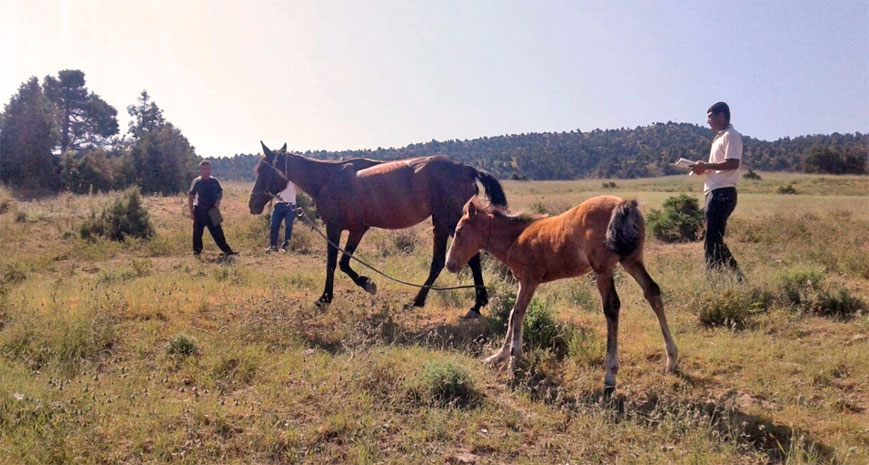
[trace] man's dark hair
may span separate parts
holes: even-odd
[[[730,113],[729,106],[724,102],[717,102],[710,107],[707,111],[707,113],[712,113],[712,117],[720,113],[723,113],[728,123],[730,120]]]
[[[199,164],[199,166],[210,165],[210,161],[206,160],[202,160]]]

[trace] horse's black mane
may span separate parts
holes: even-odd
[[[526,212],[521,212],[511,215],[508,214],[499,208],[490,205],[485,208],[486,212],[491,214],[496,217],[506,220],[512,223],[528,223],[550,216],[543,214],[537,214]]]

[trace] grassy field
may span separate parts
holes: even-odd
[[[379,292],[371,297],[338,271],[334,303],[324,312],[312,305],[323,288],[325,247],[321,238],[298,222],[290,254],[265,256],[266,222],[246,212],[248,185],[228,183],[224,207],[228,242],[243,255],[223,261],[208,236],[202,258],[192,257],[184,197],[145,197],[158,236],[149,241],[87,243],[78,238],[77,228],[92,211],[99,211],[112,196],[62,196],[22,202],[0,192],[0,464],[139,463],[421,463],[805,464],[869,462],[869,203],[869,178],[760,173],[763,180],[741,182],[739,204],[730,222],[727,241],[749,279],[745,285],[703,270],[701,243],[665,244],[650,238],[646,254],[647,268],[662,288],[669,319],[681,356],[681,372],[664,374],[663,340],[638,286],[622,272],[615,279],[622,302],[619,386],[613,400],[601,400],[605,325],[594,283],[587,278],[543,285],[532,303],[539,329],[525,330],[529,338],[554,328],[557,340],[532,342],[515,377],[479,363],[503,340],[503,313],[511,307],[516,289],[493,259],[483,259],[491,300],[480,322],[458,319],[473,301],[472,291],[433,292],[425,309],[408,309],[414,290],[375,276]],[[605,187],[602,181],[503,182],[512,208],[556,213],[599,193],[639,198],[645,214],[682,191],[701,200],[702,179],[683,176],[623,181]],[[430,223],[403,232],[371,231],[361,243],[359,256],[406,280],[423,282],[430,258]],[[469,283],[471,275],[443,273],[438,285]],[[789,184],[797,194],[776,193]]]

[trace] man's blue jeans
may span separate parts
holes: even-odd
[[[280,229],[282,221],[286,223],[285,234],[285,238],[281,248],[287,248],[292,235],[293,226],[295,215],[295,204],[282,203],[276,203],[271,217],[270,240],[270,246],[276,248]]]

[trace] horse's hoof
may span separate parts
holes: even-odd
[[[482,318],[482,315],[477,311],[473,309],[470,309],[465,315],[461,317],[461,319],[466,320],[473,320]]]
[[[415,299],[410,305],[413,307],[420,308],[424,307],[425,303],[425,302],[424,298],[423,300]]]
[[[324,310],[327,309],[331,302],[331,298],[330,298],[323,296],[316,301],[315,300],[315,305],[319,308]]]
[[[364,285],[364,290],[371,294],[372,295],[376,295],[377,290],[377,286],[376,285],[373,281],[367,280],[365,284]]]

